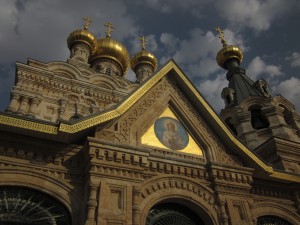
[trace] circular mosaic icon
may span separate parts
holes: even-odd
[[[154,125],[154,129],[155,133],[156,136],[163,145],[173,150],[181,150],[185,148],[188,144],[189,141],[189,137],[187,132],[183,126],[181,125],[179,121],[173,118],[169,117],[162,117],[158,119],[157,119]]]

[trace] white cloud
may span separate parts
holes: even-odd
[[[105,0],[99,1],[95,0],[91,0],[87,3],[79,0],[69,1],[71,0],[61,1],[57,0],[45,1],[34,0],[28,1],[11,1],[1,1],[0,6],[0,25],[1,29],[0,42],[0,47],[1,51],[6,53],[0,55],[0,63],[4,63],[11,62],[16,60],[23,61],[28,57],[38,59],[42,61],[57,60],[66,60],[69,55],[66,40],[71,31],[82,28],[82,17],[89,16],[93,19],[94,23],[90,26],[90,30],[98,37],[104,37],[106,28],[102,25],[109,20],[115,25],[115,29],[111,37],[123,42],[124,39],[136,37],[138,32],[139,28],[134,19],[127,12],[127,7],[123,1],[113,0]]]
[[[296,52],[293,52],[290,57],[288,57],[285,59],[291,62],[290,66],[291,64],[291,67],[300,67],[300,53]]]
[[[287,2],[286,0],[225,0],[217,0],[215,5],[221,16],[231,22],[234,26],[247,27],[251,28],[258,31],[268,30],[274,20],[288,11],[293,8],[293,7],[297,1],[291,0]]]
[[[255,81],[259,76],[263,76],[267,79],[268,78],[274,78],[275,76],[279,76],[283,75],[283,74],[281,70],[281,66],[279,64],[278,66],[274,65],[268,65],[260,58],[262,57],[257,56],[251,61],[247,69],[247,76],[251,78],[251,79]]]
[[[280,94],[294,104],[295,104],[297,110],[299,111],[300,109],[300,100],[299,102],[300,96],[300,80],[299,78],[291,77],[290,79],[282,81],[278,86],[273,87],[273,93],[278,94]]]
[[[168,52],[168,53],[176,51],[177,48],[179,44],[180,39],[175,36],[175,35],[168,33],[162,33],[160,37],[160,41],[165,47],[166,52]]]
[[[221,43],[216,32],[214,33],[210,31],[205,32],[199,28],[195,28],[189,32],[189,36],[185,39],[179,39],[172,34],[168,33],[163,33],[160,38],[160,42],[165,46],[163,47],[167,49],[167,54],[163,56],[160,60],[161,64],[165,63],[168,59],[173,58],[185,71],[190,77],[206,77],[214,73],[220,69],[217,64],[215,58],[217,53],[222,47]],[[229,44],[234,44],[238,45],[243,49],[247,50],[247,49],[241,36],[235,34],[231,31],[226,28],[224,32]]]
[[[224,87],[227,87],[228,83],[224,74],[220,74],[213,80],[208,80],[201,82],[198,88],[200,92],[204,97],[210,104],[214,109],[215,111],[219,113],[222,108],[224,108],[225,105],[223,100],[221,97],[221,93]]]
[[[146,37],[146,50],[151,52],[154,53],[158,48],[158,44],[156,40],[156,36],[152,34],[147,36]],[[141,51],[141,40],[139,38],[141,37],[135,37],[130,40],[131,46],[130,52],[134,53],[133,54]]]

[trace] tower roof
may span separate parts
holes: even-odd
[[[264,97],[264,95],[254,87],[254,82],[245,74],[245,70],[241,68],[238,67],[234,69],[229,71],[228,70],[227,76],[228,82],[229,80],[228,88],[232,89],[235,91],[235,95],[234,102],[231,106],[237,106],[244,100],[250,96],[259,96]]]
[[[224,47],[217,53],[216,59],[219,66],[227,70],[228,70],[227,75],[227,79],[229,82],[227,90],[229,89],[230,95],[234,95],[229,99],[231,99],[230,104],[226,107],[232,107],[237,106],[244,100],[250,96],[258,96],[265,97],[265,95],[256,88],[253,81],[246,75],[245,70],[239,67],[240,64],[243,58],[243,54],[241,49],[237,46],[233,45],[228,45],[224,37],[224,33],[218,26],[215,30],[219,32],[219,37]],[[228,92],[226,94],[226,87],[222,93],[222,97],[225,99]]]

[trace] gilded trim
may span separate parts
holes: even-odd
[[[58,127],[44,124],[39,123],[25,120],[11,117],[2,115],[0,115],[0,124],[7,125],[9,126],[22,128],[35,131],[51,134],[58,134]]]
[[[60,131],[68,133],[74,133],[83,130],[101,123],[115,118],[122,115],[123,114],[134,104],[139,100],[141,96],[142,96],[158,82],[163,76],[167,74],[167,72],[173,68],[174,68],[174,63],[171,61],[162,69],[146,83],[132,95],[123,102],[119,107],[114,110],[108,112],[94,117],[77,123],[72,125],[65,124],[61,123],[59,130]]]
[[[294,182],[300,182],[300,176],[298,176],[291,174],[284,173],[275,171],[271,174],[270,173],[270,177],[278,178],[279,179],[284,180],[288,180]]]
[[[22,119],[18,119],[6,116],[0,115],[0,124],[17,127],[52,134],[58,134],[58,131],[68,133],[75,133],[112,119],[116,118],[124,113],[134,104],[162,78],[173,68],[182,80],[199,100],[203,106],[209,113],[218,124],[222,130],[233,142],[234,144],[246,154],[264,170],[268,173],[270,177],[286,180],[294,182],[300,182],[300,177],[293,175],[274,171],[273,168],[267,165],[262,161],[240,142],[231,133],[213,110],[195,88],[188,80],[184,74],[180,70],[173,61],[171,61],[167,64],[146,83],[122,103],[119,107],[114,110],[109,111],[103,114],[79,122],[71,125],[62,123],[60,124],[59,128],[49,125],[42,124],[35,122],[27,121]]]

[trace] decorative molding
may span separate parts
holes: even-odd
[[[184,179],[176,177],[164,177],[153,180],[154,181],[149,181],[142,186],[140,195],[142,199],[144,199],[158,191],[163,190],[167,190],[165,191],[170,192],[170,190],[177,190],[182,191],[182,194],[186,193],[184,192],[189,192],[197,196],[217,210],[218,208],[217,203],[215,197],[212,192],[213,191],[209,191],[207,187],[202,186],[195,182],[193,182],[187,179]]]
[[[15,127],[26,129],[40,132],[44,133],[53,134],[58,134],[58,127],[51,125],[44,124],[36,122],[30,121],[23,119],[16,118],[4,115],[0,115],[0,124]]]

